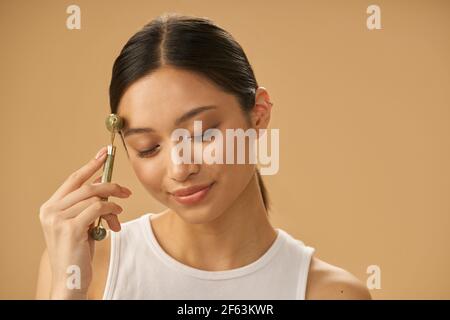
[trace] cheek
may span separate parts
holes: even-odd
[[[231,144],[227,142],[226,132],[222,130],[223,139],[220,149],[220,143],[215,150],[214,155],[218,158],[223,160],[225,164],[213,164],[209,165],[212,171],[216,172],[215,176],[220,180],[221,187],[220,185],[223,200],[232,201],[244,190],[253,176],[256,168],[256,163],[250,163],[250,153],[254,152],[253,146],[249,143],[251,139],[246,139],[245,143],[239,145],[237,137],[232,138],[233,140]],[[227,158],[227,152],[231,151],[235,157],[230,157],[231,163],[226,164]],[[238,154],[241,154],[241,159],[245,163],[238,163]],[[231,127],[241,128],[239,125],[228,125]],[[253,162],[257,159],[256,154],[253,154]]]
[[[220,171],[219,178],[220,185],[221,191],[221,197],[223,201],[227,202],[231,202],[235,200],[244,190],[253,176],[255,171],[255,164],[229,164],[227,165],[221,165],[220,168],[216,168],[214,169]]]
[[[164,174],[164,167],[163,167],[155,161],[146,159],[137,159],[132,162],[132,166],[135,173],[140,183],[144,186],[146,190],[156,197],[159,198],[157,195],[163,192],[161,188]]]
[[[234,184],[233,189],[234,190],[239,190],[238,193],[243,192],[241,191],[245,188],[252,177],[254,173],[255,169],[255,165],[253,164],[234,164],[236,165],[231,165],[229,169],[230,170],[229,175],[235,179],[231,179],[233,184]]]

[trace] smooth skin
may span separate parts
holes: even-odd
[[[226,128],[263,129],[268,127],[271,112],[270,97],[265,87],[259,87],[256,92],[255,105],[248,119],[244,116],[236,97],[223,91],[201,75],[172,67],[165,66],[134,83],[125,91],[119,106],[118,114],[125,119],[124,140],[129,160],[138,178],[149,194],[167,207],[165,211],[153,216],[151,224],[160,246],[171,256],[180,262],[195,268],[211,271],[227,270],[242,267],[255,261],[265,253],[276,239],[276,232],[269,220],[260,192],[254,164],[176,164],[171,161],[170,152],[173,143],[170,138],[174,128],[185,128],[193,132],[193,120],[202,120],[203,129],[216,128],[224,132]],[[47,248],[42,255],[36,294],[36,299],[102,299],[109,265],[110,238],[94,243],[87,235],[87,231],[100,215],[104,217],[110,228],[115,231],[121,230],[118,215],[122,209],[110,198],[108,202],[101,201],[100,197],[128,197],[129,193],[116,183],[86,184],[88,180],[102,167],[105,157],[97,160],[93,159],[70,176],[48,201],[41,207],[40,218],[45,237]],[[371,299],[369,291],[357,278],[347,271],[327,263],[314,256],[311,262],[308,279],[306,299]],[[171,193],[179,188],[215,182],[206,198],[201,203],[191,206],[178,203]],[[65,287],[67,276],[65,267],[70,264],[80,265],[82,277],[81,288],[70,290]],[[125,135],[130,127],[144,127],[153,129],[136,134]],[[198,107],[212,105],[213,109],[191,112]],[[143,157],[142,151],[153,150]],[[191,117],[181,117],[187,114]]]

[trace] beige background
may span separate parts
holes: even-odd
[[[280,129],[280,170],[277,175],[264,177],[274,206],[271,215],[272,222],[317,249],[317,256],[350,271],[365,283],[369,264],[381,267],[381,289],[370,291],[375,299],[450,298],[450,169],[450,1],[444,1],[171,1],[34,1],[0,0],[0,28],[1,50],[0,68],[1,142],[2,149],[1,166],[0,299],[33,298],[39,258],[45,246],[38,219],[38,209],[69,174],[89,160],[109,138],[102,121],[109,112],[108,89],[113,61],[130,36],[157,15],[170,11],[209,17],[234,35],[248,55],[260,84],[268,89],[275,104],[271,127]],[[123,146],[119,143],[114,180],[131,188],[135,194],[127,201],[116,200],[125,208],[122,221],[133,219],[144,213],[163,209],[142,188],[127,161]],[[366,27],[366,9],[371,3],[381,6],[382,30],[369,31]],[[66,9],[71,3],[81,6],[81,30],[69,30],[65,28]]]

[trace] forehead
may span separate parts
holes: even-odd
[[[134,126],[146,123],[156,118],[160,122],[171,121],[179,115],[184,113],[197,106],[209,105],[226,106],[231,107],[230,104],[236,104],[237,102],[234,96],[225,92],[218,87],[207,78],[194,72],[170,67],[162,67],[149,75],[140,79],[135,82],[126,90],[121,99],[118,112],[119,115],[124,118],[126,127],[130,125]]]

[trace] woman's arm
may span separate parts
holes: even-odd
[[[110,243],[110,236],[109,236],[103,240],[96,243],[93,261],[93,270],[92,281],[88,291],[88,299],[102,300],[103,296],[103,293],[106,283],[109,265]],[[35,298],[38,300],[46,300],[50,299],[52,280],[51,266],[49,260],[47,249],[45,249],[41,256],[39,268],[36,292]]]
[[[45,249],[41,256],[38,274],[37,286],[36,290],[36,294],[35,298],[38,300],[45,300],[50,299],[51,281],[52,276],[51,275],[51,269],[47,249]]]

